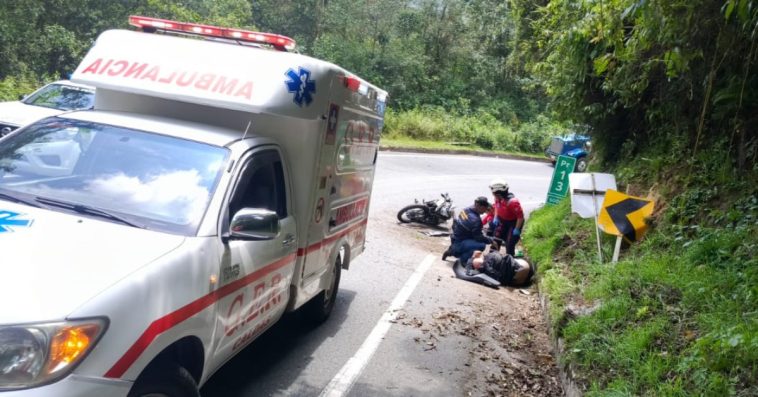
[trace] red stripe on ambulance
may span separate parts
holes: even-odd
[[[98,58],[83,70],[80,74],[106,75],[112,77],[118,77],[152,81],[153,82],[181,87],[187,87],[234,97],[240,97],[251,100],[253,91],[253,81],[242,81],[238,79],[212,73],[203,73],[195,71],[171,69],[167,70],[159,65],[154,65],[133,61]]]
[[[188,304],[183,307],[156,320],[151,324],[127,351],[104,376],[111,378],[119,378],[124,374],[157,336],[198,313],[214,303],[230,294],[291,263],[295,256],[303,256],[333,242],[349,233],[367,225],[367,219],[330,237],[304,248],[298,249],[297,254],[292,254],[270,264],[258,271],[225,286]]]
[[[299,256],[303,256],[309,253],[320,249],[323,245],[327,245],[348,234],[352,232],[361,228],[365,228],[367,224],[368,220],[367,219],[362,222],[357,224],[330,237],[318,242],[311,245],[305,248],[298,249],[297,254]]]
[[[290,254],[241,279],[226,285],[213,292],[202,297],[152,322],[143,333],[117,362],[103,376],[110,378],[118,378],[122,376],[148,347],[157,336],[195,315],[221,299],[242,288],[281,268],[294,263],[295,254]]]

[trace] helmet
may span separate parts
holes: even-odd
[[[490,189],[492,193],[506,191],[509,189],[508,185],[504,179],[500,178],[497,178],[492,180],[489,186]]]

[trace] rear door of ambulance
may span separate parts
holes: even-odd
[[[306,280],[326,267],[330,255],[333,251],[334,244],[344,237],[350,248],[348,253],[351,259],[360,254],[364,248],[369,204],[382,121],[375,108],[367,106],[377,101],[368,101],[370,92],[361,92],[357,86],[348,87],[343,76],[335,75],[332,82],[332,90],[326,114],[327,118],[322,136],[315,197],[315,204],[308,232],[308,244],[305,251],[306,257],[302,279]]]

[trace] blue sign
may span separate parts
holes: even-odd
[[[4,210],[0,210],[0,233],[13,232],[13,228],[18,227],[29,227],[33,220],[19,219],[20,214]]]
[[[302,107],[304,105],[308,106],[313,100],[312,94],[316,92],[316,85],[315,81],[310,79],[311,72],[305,68],[299,67],[297,72],[290,68],[285,75],[289,78],[285,83],[289,92],[294,94],[293,102]]]

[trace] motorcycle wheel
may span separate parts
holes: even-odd
[[[426,205],[410,205],[400,210],[397,215],[397,219],[402,223],[407,223],[416,222],[423,223],[426,216],[428,210]]]

